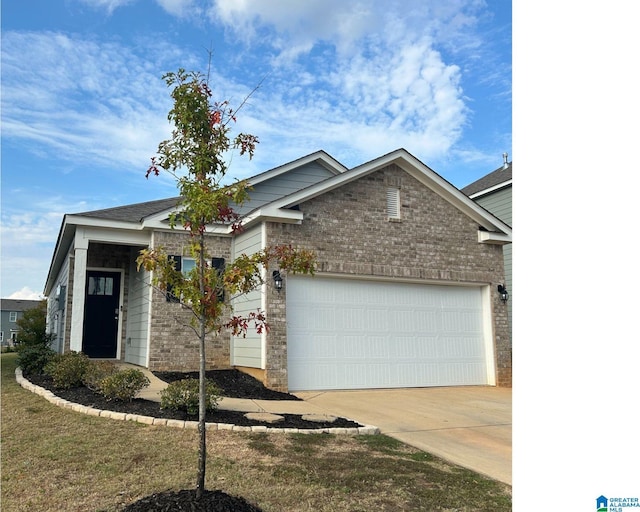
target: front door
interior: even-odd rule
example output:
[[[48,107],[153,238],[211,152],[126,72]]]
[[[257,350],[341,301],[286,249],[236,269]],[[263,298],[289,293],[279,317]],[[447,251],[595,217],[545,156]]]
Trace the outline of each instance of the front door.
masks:
[[[117,347],[120,304],[120,284],[121,276],[120,272],[96,271],[88,271],[85,298],[85,308],[82,351],[91,358],[115,358],[117,354]]]

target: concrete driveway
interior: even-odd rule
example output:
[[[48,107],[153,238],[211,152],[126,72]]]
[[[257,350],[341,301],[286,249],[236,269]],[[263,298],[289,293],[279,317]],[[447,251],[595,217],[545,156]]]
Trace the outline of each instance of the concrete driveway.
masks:
[[[326,413],[349,418],[358,422],[378,426],[382,433],[422,450],[505,483],[512,485],[512,416],[511,389],[479,386],[467,387],[452,387],[311,392],[298,392],[294,394]]]

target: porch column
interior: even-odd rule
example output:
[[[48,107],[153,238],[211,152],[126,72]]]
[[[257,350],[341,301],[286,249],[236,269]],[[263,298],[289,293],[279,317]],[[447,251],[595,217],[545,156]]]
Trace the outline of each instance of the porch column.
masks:
[[[70,350],[80,352],[82,349],[82,343],[84,320],[84,309],[86,281],[88,242],[80,237],[76,236],[76,246],[74,249],[74,275],[71,323],[70,342]],[[86,247],[81,246],[86,244]]]

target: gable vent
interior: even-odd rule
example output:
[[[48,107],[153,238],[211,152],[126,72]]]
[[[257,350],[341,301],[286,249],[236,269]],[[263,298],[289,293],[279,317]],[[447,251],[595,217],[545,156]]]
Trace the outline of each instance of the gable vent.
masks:
[[[389,219],[400,219],[400,189],[393,187],[389,187],[386,192],[387,206],[387,215]]]

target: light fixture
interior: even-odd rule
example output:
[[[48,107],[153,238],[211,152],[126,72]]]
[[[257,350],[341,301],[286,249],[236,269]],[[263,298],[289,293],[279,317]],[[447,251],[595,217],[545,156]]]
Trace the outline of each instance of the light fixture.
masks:
[[[509,298],[509,294],[505,285],[499,284],[497,288],[498,291],[500,295],[500,298],[504,304],[507,302]]]
[[[283,286],[283,280],[278,270],[274,270],[272,274],[274,282],[275,287],[278,292],[280,292]]]

